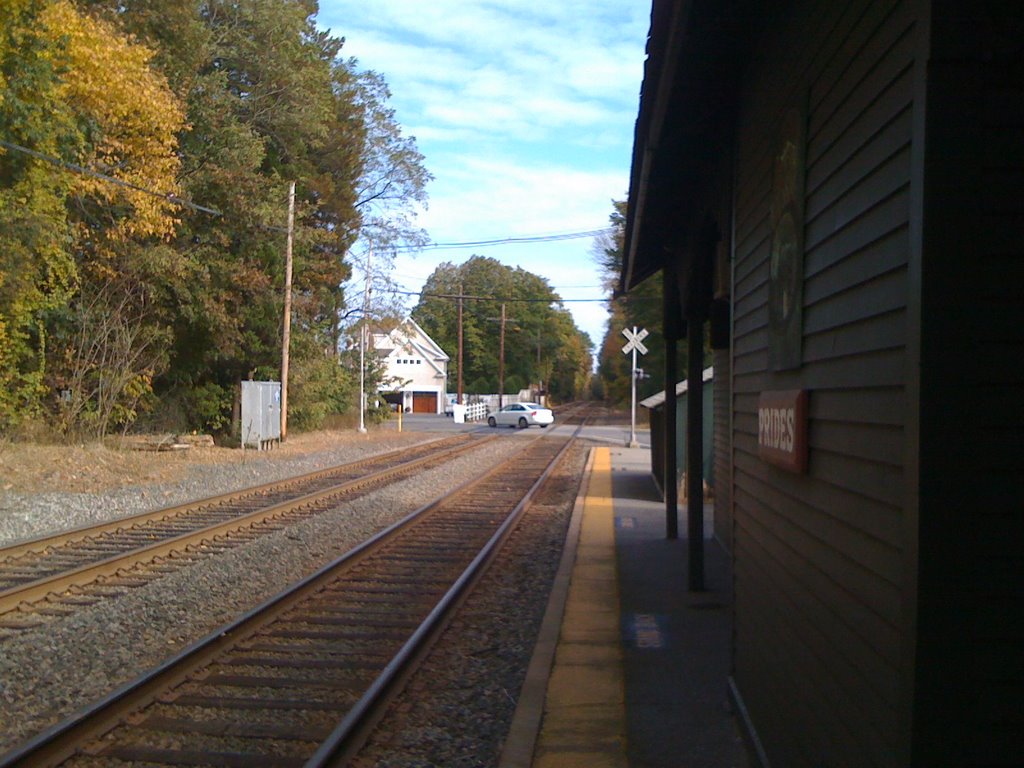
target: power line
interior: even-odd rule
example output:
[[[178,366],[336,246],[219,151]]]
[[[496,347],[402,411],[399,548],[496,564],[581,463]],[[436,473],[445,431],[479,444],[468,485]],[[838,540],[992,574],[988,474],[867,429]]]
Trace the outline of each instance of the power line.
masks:
[[[158,198],[165,200],[173,204],[217,216],[223,216],[223,213],[214,209],[199,205],[183,199],[172,193],[164,193],[149,189],[79,165],[0,139],[0,146],[32,156],[50,163],[64,169],[87,175]]]
[[[421,246],[399,246],[394,250],[399,251],[439,250],[454,249],[513,244],[537,243],[594,237],[612,233],[614,228],[599,229],[559,234],[512,237],[488,240],[436,243],[432,243]]]
[[[162,192],[137,185],[89,168],[4,140],[0,139],[0,146],[28,155],[52,164],[63,169],[87,175],[123,187],[164,200],[178,206],[220,217],[226,216],[221,211],[194,203],[171,193]],[[612,233],[614,228],[599,229],[559,234],[541,235],[461,242],[433,243],[421,246],[395,246],[394,251],[399,252],[454,249],[514,244],[538,243],[594,237]],[[259,229],[276,232],[286,233],[288,228],[271,225],[258,224]]]
[[[609,298],[573,299],[551,298],[518,298],[487,296],[479,296],[451,294],[442,294],[419,291],[406,291],[394,289],[378,289],[382,293],[389,293],[408,296],[418,296],[422,298],[455,299],[461,298],[466,300],[483,301],[493,301],[509,303],[601,303],[607,302]]]
[[[227,218],[223,212],[212,208],[200,205],[184,199],[172,193],[161,192],[137,185],[74,163],[4,140],[0,140],[0,146],[26,154],[57,166],[63,169],[83,174],[164,200],[174,205],[219,217]],[[268,224],[255,224],[256,228],[266,231],[283,233],[287,233],[287,228]]]

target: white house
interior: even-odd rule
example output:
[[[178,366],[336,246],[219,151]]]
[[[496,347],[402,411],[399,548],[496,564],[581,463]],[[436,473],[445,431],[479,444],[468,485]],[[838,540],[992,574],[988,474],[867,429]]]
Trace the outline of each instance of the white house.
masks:
[[[451,358],[409,317],[389,333],[374,333],[372,337],[372,348],[385,366],[385,389],[402,392],[403,410],[415,413],[443,413],[447,382],[447,364]]]

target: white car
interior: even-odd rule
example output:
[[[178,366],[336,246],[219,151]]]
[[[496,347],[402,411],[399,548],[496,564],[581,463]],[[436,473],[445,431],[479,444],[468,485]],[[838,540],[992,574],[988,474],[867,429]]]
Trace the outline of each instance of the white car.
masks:
[[[544,428],[553,423],[554,416],[551,410],[535,403],[525,402],[527,403],[514,403],[506,406],[488,417],[488,423],[491,428],[500,425],[523,428],[533,425],[537,425]]]

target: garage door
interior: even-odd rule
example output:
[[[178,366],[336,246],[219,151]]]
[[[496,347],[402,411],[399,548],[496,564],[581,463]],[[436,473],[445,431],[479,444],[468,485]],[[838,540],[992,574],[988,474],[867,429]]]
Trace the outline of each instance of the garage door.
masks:
[[[437,405],[437,393],[413,392],[413,413],[428,413],[435,414],[438,412]]]

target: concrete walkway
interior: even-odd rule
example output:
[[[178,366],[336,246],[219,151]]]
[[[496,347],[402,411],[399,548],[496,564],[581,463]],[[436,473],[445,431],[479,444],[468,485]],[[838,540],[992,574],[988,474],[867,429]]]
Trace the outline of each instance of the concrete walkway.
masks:
[[[686,589],[687,541],[665,539],[665,512],[650,475],[649,449],[600,447],[593,448],[544,624],[500,765],[504,768],[620,768],[747,768],[750,764],[728,703],[728,678],[731,653],[731,584],[727,555],[711,538],[713,508],[705,508],[705,591],[691,593]],[[678,529],[687,531],[684,513]]]

